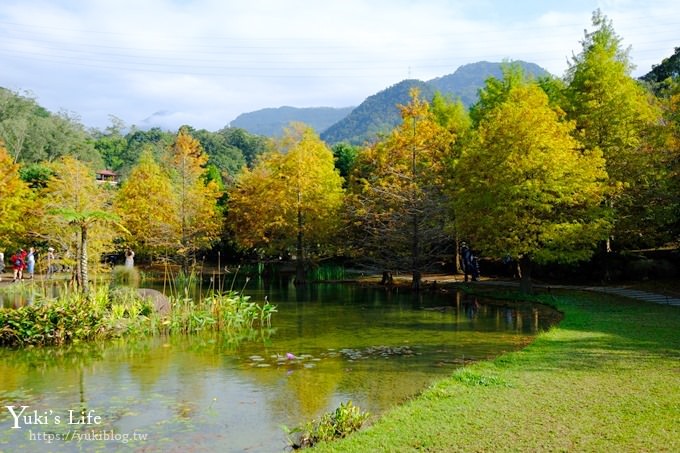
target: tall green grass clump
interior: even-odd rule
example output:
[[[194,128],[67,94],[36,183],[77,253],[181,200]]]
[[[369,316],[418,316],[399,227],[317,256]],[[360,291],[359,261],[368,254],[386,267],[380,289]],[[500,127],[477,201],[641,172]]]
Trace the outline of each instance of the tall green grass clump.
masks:
[[[138,269],[133,267],[132,268],[124,266],[115,266],[112,271],[112,284],[117,286],[121,286],[138,287],[140,282],[140,274]]]
[[[308,271],[308,278],[313,281],[324,281],[343,280],[346,278],[346,274],[344,266],[329,264],[325,264],[320,266],[315,267]]]
[[[234,333],[250,329],[271,327],[271,315],[277,311],[275,306],[266,301],[261,305],[250,301],[248,297],[232,291],[224,293],[216,292],[197,302],[184,298],[172,298],[172,308],[170,316],[159,327],[160,333],[178,333],[189,334],[209,329],[220,332]]]
[[[358,431],[371,414],[361,411],[359,407],[353,405],[351,401],[347,401],[346,403],[342,403],[335,411],[324,414],[320,419],[311,421],[300,427],[288,431],[289,441],[294,449],[310,447],[320,442],[343,438],[355,431]],[[293,440],[290,435],[294,435],[298,438]]]
[[[20,307],[15,309],[7,308],[0,308],[0,346],[35,346],[62,345],[67,343],[110,338],[118,335],[128,329],[129,325],[143,321],[138,316],[144,313],[148,314],[151,310],[147,303],[139,299],[128,301],[129,311],[113,310],[106,287],[100,287],[88,298],[75,291],[64,291],[55,301],[38,294],[34,304]],[[119,321],[127,317],[126,323]]]
[[[77,291],[65,289],[55,300],[38,294],[34,304],[16,308],[0,308],[0,346],[36,346],[61,345],[74,342],[106,339],[128,335],[185,334],[210,331],[229,334],[229,341],[251,338],[259,331],[270,327],[272,314],[277,311],[275,306],[266,301],[262,304],[251,302],[247,296],[234,292],[213,294],[196,302],[189,298],[172,297],[170,314],[162,314],[155,311],[152,305],[132,288],[102,285],[96,288],[88,297]]]

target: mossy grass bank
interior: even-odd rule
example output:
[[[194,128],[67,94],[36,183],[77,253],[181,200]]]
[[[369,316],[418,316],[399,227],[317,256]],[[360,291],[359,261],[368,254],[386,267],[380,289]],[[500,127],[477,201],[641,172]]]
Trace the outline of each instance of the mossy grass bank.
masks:
[[[492,361],[480,362],[458,370],[450,377],[434,385],[412,401],[391,411],[371,426],[342,440],[318,444],[315,451],[476,451],[680,451],[680,309],[607,295],[581,292],[536,295],[535,299],[553,305],[566,315],[559,326],[539,335],[533,343],[523,350],[503,355]],[[494,293],[507,299],[516,295]]]

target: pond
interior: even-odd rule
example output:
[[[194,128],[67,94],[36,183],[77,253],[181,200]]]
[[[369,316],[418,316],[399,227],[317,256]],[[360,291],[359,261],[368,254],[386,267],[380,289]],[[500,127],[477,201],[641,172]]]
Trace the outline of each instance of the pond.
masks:
[[[282,451],[288,446],[282,426],[294,427],[321,415],[348,400],[375,416],[405,401],[468,361],[489,358],[525,346],[535,334],[558,321],[558,313],[545,306],[483,300],[457,293],[419,295],[344,284],[315,284],[300,289],[285,281],[269,284],[250,282],[245,291],[255,301],[267,299],[278,306],[270,331],[260,332],[251,340],[237,344],[217,335],[125,339],[100,344],[72,345],[64,348],[0,349],[0,441],[8,450],[29,451],[119,450],[164,451]]]

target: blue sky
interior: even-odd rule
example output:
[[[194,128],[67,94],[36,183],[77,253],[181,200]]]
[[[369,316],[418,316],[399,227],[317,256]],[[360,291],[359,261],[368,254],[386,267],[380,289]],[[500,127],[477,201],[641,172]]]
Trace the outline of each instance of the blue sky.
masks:
[[[86,127],[105,128],[112,114],[130,125],[142,127],[156,125],[173,130],[183,124],[217,131],[243,112],[285,105],[300,107],[357,105],[367,97],[408,77],[427,80],[454,72],[461,65],[477,61],[526,60],[540,65],[559,77],[563,75],[572,54],[580,52],[580,41],[595,9],[600,8],[612,21],[625,46],[630,46],[635,76],[643,75],[680,45],[680,3],[676,0],[641,1],[619,0],[530,0],[322,0],[238,0],[1,0],[0,13],[0,86],[21,92],[27,92],[52,112],[64,111],[77,116]]]

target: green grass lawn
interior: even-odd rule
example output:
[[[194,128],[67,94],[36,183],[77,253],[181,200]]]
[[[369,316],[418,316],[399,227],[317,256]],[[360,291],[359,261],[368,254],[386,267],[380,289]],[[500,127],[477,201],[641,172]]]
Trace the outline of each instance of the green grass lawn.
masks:
[[[521,351],[504,355],[493,361],[478,363],[457,371],[449,378],[434,385],[412,401],[391,411],[368,427],[342,440],[319,445],[318,451],[490,451],[529,451],[680,452],[680,308],[640,302],[602,294],[566,292],[555,295],[541,295],[537,298],[558,308],[565,316],[559,326],[539,335],[531,345]]]

